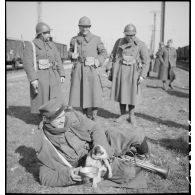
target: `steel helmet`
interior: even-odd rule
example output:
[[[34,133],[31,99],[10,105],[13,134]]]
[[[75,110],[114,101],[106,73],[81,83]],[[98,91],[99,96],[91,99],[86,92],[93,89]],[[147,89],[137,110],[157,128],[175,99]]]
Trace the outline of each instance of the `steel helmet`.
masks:
[[[36,34],[38,35],[44,32],[51,31],[51,29],[47,24],[43,22],[39,22],[38,24],[37,22],[36,29]]]
[[[91,26],[91,22],[89,18],[85,16],[81,17],[83,18],[80,18],[78,26]]]
[[[135,25],[131,24],[129,24],[125,26],[124,30],[124,34],[127,35],[135,35],[136,33],[136,29]]]

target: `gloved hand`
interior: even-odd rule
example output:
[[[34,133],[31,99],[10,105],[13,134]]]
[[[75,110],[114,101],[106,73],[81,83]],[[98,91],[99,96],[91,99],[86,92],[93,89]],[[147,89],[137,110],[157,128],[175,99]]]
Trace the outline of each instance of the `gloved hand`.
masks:
[[[96,58],[94,61],[94,62],[96,68],[100,66],[100,63],[98,59]]]
[[[139,76],[138,81],[138,85],[142,83],[144,79],[142,76]]]
[[[31,81],[31,85],[33,86],[34,90],[35,93],[38,94],[38,80],[33,80],[35,81]]]

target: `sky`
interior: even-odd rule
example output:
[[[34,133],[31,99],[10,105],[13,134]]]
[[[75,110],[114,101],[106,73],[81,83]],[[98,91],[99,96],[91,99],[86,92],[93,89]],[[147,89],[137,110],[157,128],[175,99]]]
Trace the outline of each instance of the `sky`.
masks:
[[[124,36],[123,33],[124,28],[127,24],[132,23],[137,27],[137,37],[146,43],[149,48],[150,44],[152,31],[152,26],[154,23],[154,18],[153,11],[157,11],[156,24],[156,29],[155,50],[157,50],[160,39],[160,19],[161,3],[160,1],[146,2],[137,1],[103,2],[72,2],[41,2],[42,8],[41,16],[42,21],[47,23],[53,29],[51,33],[54,39],[54,41],[69,45],[71,37],[75,36],[78,32],[78,21],[83,16],[88,16],[91,20],[92,25],[91,28],[91,32],[101,37],[102,40],[109,53],[112,49],[114,44],[117,39]],[[6,2],[6,36],[21,39],[21,35],[24,40],[32,40],[35,36],[35,27],[38,21],[37,6],[37,2]],[[165,27],[165,42],[171,37],[174,41],[174,47],[184,46],[189,44],[189,2],[177,2],[166,2]]]

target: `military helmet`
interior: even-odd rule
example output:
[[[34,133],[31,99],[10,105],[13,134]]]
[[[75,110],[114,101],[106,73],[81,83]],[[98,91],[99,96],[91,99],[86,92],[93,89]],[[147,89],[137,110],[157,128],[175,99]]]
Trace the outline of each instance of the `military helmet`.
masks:
[[[170,39],[166,42],[169,43],[173,43],[173,41],[174,40]]]
[[[37,22],[36,29],[36,34],[38,35],[44,32],[51,31],[51,29],[47,24],[43,22],[39,22],[38,24]]]
[[[136,33],[136,29],[135,25],[131,24],[129,24],[125,26],[124,30],[124,34],[127,35],[135,35]]]
[[[91,22],[89,18],[85,16],[81,17],[83,18],[80,18],[78,26],[91,26]]]

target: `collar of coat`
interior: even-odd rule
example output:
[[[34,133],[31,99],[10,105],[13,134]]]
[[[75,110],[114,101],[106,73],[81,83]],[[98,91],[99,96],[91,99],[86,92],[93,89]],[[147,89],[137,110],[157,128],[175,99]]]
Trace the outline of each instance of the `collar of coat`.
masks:
[[[91,41],[94,36],[90,31],[86,36],[84,36],[79,32],[77,39],[77,41],[80,45],[81,41],[81,39],[84,38],[84,39],[87,43]]]
[[[125,38],[123,38],[121,39],[121,43],[119,47],[123,49],[124,49],[133,45],[137,46],[139,43],[140,41],[136,36],[133,41],[129,43],[130,42],[127,42]]]
[[[40,49],[44,48],[44,43],[42,40],[38,38],[35,38],[33,41],[34,44]],[[45,43],[46,44],[51,48],[52,48],[52,42],[50,41],[46,42]]]

